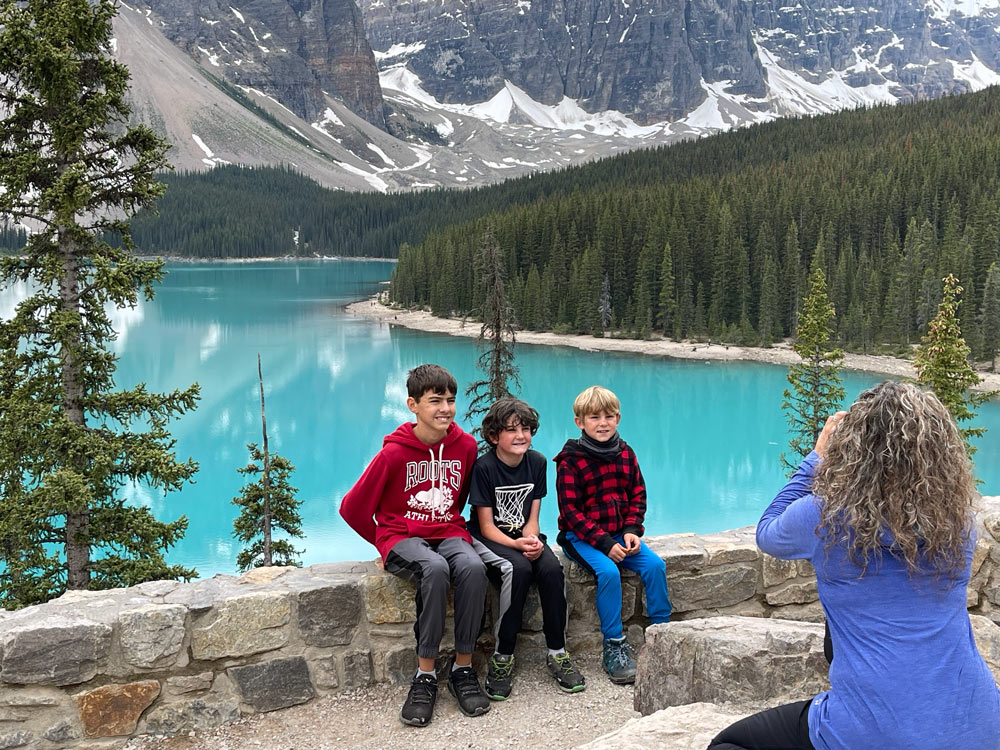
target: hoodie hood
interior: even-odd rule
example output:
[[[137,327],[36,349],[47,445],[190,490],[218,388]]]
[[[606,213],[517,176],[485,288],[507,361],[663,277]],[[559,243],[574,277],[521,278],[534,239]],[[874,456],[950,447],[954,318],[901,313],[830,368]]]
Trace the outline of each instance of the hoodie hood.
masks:
[[[421,441],[415,434],[416,423],[403,423],[393,432],[385,436],[383,440],[383,447],[393,444],[409,447],[418,450],[421,454],[426,453],[432,448],[447,447],[457,442],[466,434],[458,424],[451,422],[442,441],[431,446]]]

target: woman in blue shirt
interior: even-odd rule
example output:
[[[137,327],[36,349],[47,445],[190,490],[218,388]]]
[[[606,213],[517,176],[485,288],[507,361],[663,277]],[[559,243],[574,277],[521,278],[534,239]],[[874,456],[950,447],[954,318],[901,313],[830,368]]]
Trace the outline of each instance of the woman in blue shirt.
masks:
[[[809,559],[816,569],[819,597],[827,618],[835,656],[830,668],[831,689],[809,700],[764,711],[734,724],[714,738],[709,750],[876,750],[998,750],[1000,746],[1000,691],[975,645],[965,600],[975,539],[971,507],[976,491],[962,438],[950,414],[935,396],[911,385],[885,382],[863,393],[850,409],[829,418],[812,452],[766,510],[757,527],[757,546],[779,559]]]

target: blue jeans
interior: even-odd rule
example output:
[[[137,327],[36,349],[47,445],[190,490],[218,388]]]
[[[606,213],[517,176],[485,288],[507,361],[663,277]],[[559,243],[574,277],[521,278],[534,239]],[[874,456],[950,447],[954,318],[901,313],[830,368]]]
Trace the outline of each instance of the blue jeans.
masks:
[[[646,607],[651,623],[669,622],[671,610],[668,594],[663,560],[642,541],[637,554],[626,556],[621,563],[615,563],[611,558],[578,538],[571,532],[564,532],[559,540],[565,554],[594,574],[597,581],[596,606],[604,639],[624,637],[621,612],[622,592],[619,565],[639,574],[645,589]],[[624,545],[622,534],[611,537],[619,544]]]

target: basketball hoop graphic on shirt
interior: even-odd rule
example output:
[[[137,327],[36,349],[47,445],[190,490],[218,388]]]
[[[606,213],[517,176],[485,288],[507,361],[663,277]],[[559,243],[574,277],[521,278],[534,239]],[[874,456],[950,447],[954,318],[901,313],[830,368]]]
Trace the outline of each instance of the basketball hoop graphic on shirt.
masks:
[[[533,482],[525,484],[495,488],[495,503],[498,520],[497,527],[511,534],[521,530],[525,523],[524,508],[525,500],[529,498],[534,488]]]

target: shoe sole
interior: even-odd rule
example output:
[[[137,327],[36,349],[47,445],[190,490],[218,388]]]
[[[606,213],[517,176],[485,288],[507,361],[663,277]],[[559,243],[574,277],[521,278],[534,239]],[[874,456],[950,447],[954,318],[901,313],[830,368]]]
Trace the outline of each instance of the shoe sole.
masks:
[[[634,676],[622,678],[617,678],[609,676],[610,681],[615,684],[635,684],[635,678]]]
[[[490,710],[490,706],[488,705],[479,710],[470,712],[466,710],[458,699],[457,693],[449,680],[448,687],[449,691],[456,699],[459,709],[465,716],[470,717],[480,716],[486,713]]]
[[[584,691],[586,687],[585,685],[571,686],[568,687],[558,683],[557,684],[560,690],[567,693],[576,693]]]
[[[490,700],[497,701],[504,701],[510,696],[510,692],[503,694],[499,692],[493,693],[491,691],[491,687],[488,685],[484,685],[484,691],[487,696]]]
[[[400,714],[399,718],[402,723],[409,726],[421,727],[425,727],[430,724],[430,720],[424,721],[417,719],[407,719]]]

